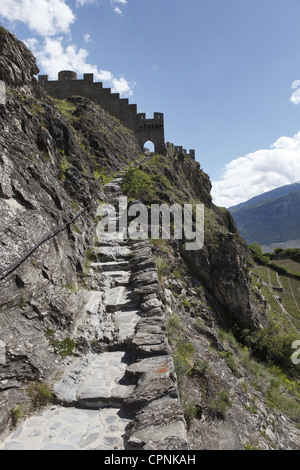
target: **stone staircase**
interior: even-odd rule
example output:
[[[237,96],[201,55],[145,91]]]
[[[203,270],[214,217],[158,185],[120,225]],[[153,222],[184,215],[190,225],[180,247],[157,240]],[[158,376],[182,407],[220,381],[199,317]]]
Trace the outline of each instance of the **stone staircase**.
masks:
[[[82,329],[86,339],[92,338],[107,347],[99,353],[89,352],[73,359],[65,368],[63,376],[54,386],[56,404],[27,419],[0,444],[0,449],[15,450],[104,450],[145,449],[188,449],[185,428],[185,423],[179,400],[173,363],[166,337],[166,319],[160,298],[157,272],[148,241],[140,241],[127,245],[125,240],[99,232],[94,254],[98,261],[90,263],[90,273],[94,288],[88,292]],[[116,204],[121,191],[119,178],[105,186],[106,199],[111,203]],[[79,328],[77,324],[77,338]]]

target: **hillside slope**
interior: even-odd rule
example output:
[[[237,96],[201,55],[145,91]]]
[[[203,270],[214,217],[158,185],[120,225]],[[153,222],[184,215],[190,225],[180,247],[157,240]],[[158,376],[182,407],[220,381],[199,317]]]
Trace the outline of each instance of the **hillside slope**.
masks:
[[[52,406],[53,391],[81,377],[80,369],[72,366],[78,362],[86,365],[91,358],[101,365],[107,354],[121,352],[131,357],[124,375],[131,392],[125,401],[127,423],[123,445],[129,448],[144,448],[162,440],[162,449],[186,448],[183,436],[187,435],[189,449],[296,449],[300,447],[298,385],[293,368],[280,373],[275,357],[271,365],[263,364],[267,354],[257,362],[249,347],[260,342],[261,334],[268,336],[269,312],[266,301],[253,281],[254,259],[228,211],[218,208],[211,203],[209,178],[192,158],[184,158],[180,155],[144,155],[132,133],[98,106],[83,97],[73,97],[65,101],[49,99],[34,79],[38,69],[34,58],[21,42],[5,30],[0,29],[0,79],[5,81],[7,90],[6,103],[0,106],[0,271],[0,346],[6,346],[0,357],[0,431],[5,435],[30,415],[40,411],[40,405]],[[117,267],[131,266],[126,285],[138,304],[136,324],[129,340],[116,340],[116,331],[120,331],[116,317],[119,299],[105,300],[106,279],[103,265],[116,267],[112,253],[97,232],[99,209],[104,202],[115,203],[121,193],[128,196],[130,203],[139,200],[145,203],[201,203],[205,205],[205,245],[200,251],[185,251],[185,240],[148,240],[140,245],[129,238],[123,241],[124,260],[119,251]],[[14,269],[2,271],[29,251],[51,230],[66,224],[65,230],[50,238]],[[177,439],[159,435],[157,431],[170,429],[175,421],[178,432]],[[292,405],[283,407],[275,397],[274,382],[277,393]],[[89,306],[94,297],[100,298],[99,313]],[[119,287],[116,278],[119,274],[113,271],[110,275]],[[123,176],[116,182],[109,183],[119,174]],[[105,442],[113,449],[114,439]],[[67,394],[68,406],[74,399]],[[266,344],[266,352],[274,345]],[[56,391],[55,401],[62,395]]]

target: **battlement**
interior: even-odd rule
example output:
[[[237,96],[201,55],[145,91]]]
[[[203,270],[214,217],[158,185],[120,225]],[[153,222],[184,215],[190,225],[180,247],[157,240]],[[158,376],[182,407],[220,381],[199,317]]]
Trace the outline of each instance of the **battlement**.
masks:
[[[168,154],[173,156],[178,155],[178,156],[182,155],[187,157],[191,157],[194,161],[195,159],[195,151],[194,149],[190,149],[188,154],[186,149],[183,148],[183,146],[176,146],[172,143],[168,142],[167,143],[166,145]]]
[[[154,112],[153,118],[147,118],[145,113],[137,113],[137,104],[130,104],[128,98],[120,98],[119,93],[112,93],[111,88],[103,88],[102,82],[94,82],[94,73],[85,73],[82,79],[78,79],[76,72],[69,70],[63,70],[58,73],[58,80],[49,80],[48,75],[39,75],[38,80],[40,84],[51,97],[58,99],[66,99],[72,96],[78,95],[84,97],[93,101],[107,111],[113,116],[117,118],[127,127],[133,131],[143,150],[145,142],[150,141],[154,144],[156,153],[166,154],[170,149],[166,146],[164,138],[164,114],[159,112]],[[195,159],[195,151],[190,149],[190,155],[180,147],[174,147],[177,153],[183,152],[183,154],[188,155]]]

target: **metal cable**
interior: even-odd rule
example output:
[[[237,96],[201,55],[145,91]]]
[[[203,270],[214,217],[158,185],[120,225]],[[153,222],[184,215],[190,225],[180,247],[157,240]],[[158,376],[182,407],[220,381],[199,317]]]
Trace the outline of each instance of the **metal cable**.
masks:
[[[70,221],[62,225],[47,233],[33,248],[22,257],[4,269],[0,270],[0,281],[6,278],[10,274],[19,266],[29,257],[31,256],[33,252],[37,250],[41,245],[55,236],[59,233],[64,230],[70,225],[78,218],[79,218],[82,213],[90,207],[90,205],[80,210],[80,212]]]

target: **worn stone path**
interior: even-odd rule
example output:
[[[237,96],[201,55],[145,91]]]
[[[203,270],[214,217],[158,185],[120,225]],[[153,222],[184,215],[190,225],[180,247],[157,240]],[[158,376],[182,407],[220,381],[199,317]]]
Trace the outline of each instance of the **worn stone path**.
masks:
[[[28,418],[15,429],[0,445],[0,450],[115,450],[146,448],[188,449],[184,420],[179,400],[172,357],[166,339],[166,325],[161,302],[158,298],[158,283],[157,272],[149,245],[141,243],[133,254],[121,235],[117,241],[115,235],[97,232],[98,243],[93,252],[98,260],[90,264],[90,274],[94,288],[83,292],[87,300],[82,328],[86,340],[103,342],[108,345],[104,352],[83,354],[73,359],[65,369],[63,377],[53,386],[57,405],[50,406],[37,415]],[[105,193],[109,203],[116,204],[118,196],[122,195],[119,178],[105,186]],[[132,266],[127,255],[134,255],[135,260]]]
[[[56,400],[62,405],[52,406],[44,410],[38,415],[30,417],[0,444],[0,449],[38,450],[73,449],[124,449],[123,437],[126,426],[130,420],[122,415],[120,409],[124,400],[133,390],[133,386],[122,383],[128,363],[126,359],[126,352],[122,350],[106,352],[99,354],[89,354],[72,361],[61,380],[55,384],[54,389]],[[132,301],[128,285],[130,280],[129,263],[125,258],[130,253],[130,249],[107,234],[103,234],[104,246],[95,247],[95,254],[109,261],[91,263],[91,269],[95,278],[102,277],[104,288],[98,291],[92,291],[88,304],[86,308],[89,315],[89,324],[93,327],[93,315],[97,317],[103,313],[103,308],[114,315],[114,327],[117,332],[116,343],[123,344],[133,336],[136,325],[139,319],[139,311]],[[106,188],[107,193],[112,192],[114,196],[120,194],[119,179]],[[94,324],[97,326],[98,318]]]

